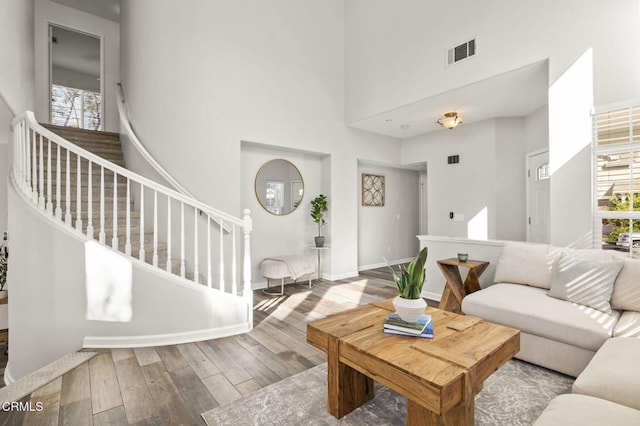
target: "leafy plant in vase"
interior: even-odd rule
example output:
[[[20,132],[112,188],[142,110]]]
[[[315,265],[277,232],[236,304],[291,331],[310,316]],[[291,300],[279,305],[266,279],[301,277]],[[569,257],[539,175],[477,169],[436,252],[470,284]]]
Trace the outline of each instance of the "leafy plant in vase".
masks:
[[[425,278],[425,269],[424,269],[428,251],[427,247],[424,247],[419,253],[414,261],[410,262],[406,267],[399,267],[399,274],[389,265],[394,281],[399,291],[399,295],[393,299],[393,304],[399,316],[404,320],[410,322],[416,321],[421,314],[423,314],[426,307],[426,302],[421,297],[422,288]]]
[[[323,247],[324,243],[325,237],[321,235],[321,230],[322,226],[326,224],[326,220],[324,218],[325,213],[328,211],[327,200],[325,195],[321,194],[311,200],[311,210],[310,214],[314,223],[316,223],[318,227],[318,236],[315,237],[315,243],[316,247]]]

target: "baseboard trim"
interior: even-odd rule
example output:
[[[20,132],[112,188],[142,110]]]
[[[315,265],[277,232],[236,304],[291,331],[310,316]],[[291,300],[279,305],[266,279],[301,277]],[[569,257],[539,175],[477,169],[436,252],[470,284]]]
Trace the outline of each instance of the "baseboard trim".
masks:
[[[391,265],[396,265],[410,262],[416,259],[412,258],[406,258],[404,259],[400,259],[387,262],[382,262],[374,264],[364,265],[358,267],[359,271],[362,271],[384,267]]]
[[[171,333],[159,335],[125,336],[86,336],[83,340],[82,348],[129,348],[172,345],[195,342],[224,337],[230,336],[251,331],[252,325],[248,323],[241,324],[211,329],[176,333]]]
[[[354,272],[350,272],[339,274],[322,274],[322,278],[326,281],[335,281],[352,278],[356,277],[360,276],[359,275],[358,271],[352,271]]]
[[[425,298],[439,302],[441,299],[441,294],[428,291],[422,291],[421,295],[424,299]]]

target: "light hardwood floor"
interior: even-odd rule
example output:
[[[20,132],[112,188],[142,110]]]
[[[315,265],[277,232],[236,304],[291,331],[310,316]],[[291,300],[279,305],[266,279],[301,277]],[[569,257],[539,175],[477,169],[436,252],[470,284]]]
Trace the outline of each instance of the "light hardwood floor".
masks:
[[[306,343],[306,323],[374,300],[395,297],[396,289],[385,268],[364,272],[358,278],[333,282],[322,282],[308,290],[306,283],[285,286],[286,296],[267,297],[260,291],[254,292],[254,330],[247,334],[195,343],[151,348],[98,350],[97,356],[28,396],[23,401],[42,402],[45,410],[25,412],[0,412],[0,424],[47,425],[63,424],[78,425],[119,425],[123,424],[156,425],[204,424],[199,414],[203,412],[236,399],[326,361],[326,355]]]

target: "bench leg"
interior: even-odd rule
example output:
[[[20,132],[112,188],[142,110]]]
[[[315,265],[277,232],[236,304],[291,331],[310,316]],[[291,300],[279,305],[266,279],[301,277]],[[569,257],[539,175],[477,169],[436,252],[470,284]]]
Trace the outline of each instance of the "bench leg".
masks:
[[[280,296],[284,295],[284,278],[285,277],[281,278],[281,289],[279,293],[269,291],[270,287],[270,280],[271,279],[267,278],[267,288],[263,289],[263,293],[267,295],[274,296]]]

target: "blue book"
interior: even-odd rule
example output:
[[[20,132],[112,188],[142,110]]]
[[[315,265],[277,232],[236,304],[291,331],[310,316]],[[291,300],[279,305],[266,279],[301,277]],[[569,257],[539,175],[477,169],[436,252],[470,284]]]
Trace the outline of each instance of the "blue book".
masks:
[[[432,321],[431,316],[427,314],[423,314],[414,322],[403,321],[397,313],[388,314],[383,324],[384,329],[394,330],[415,335],[421,335],[423,332]]]

